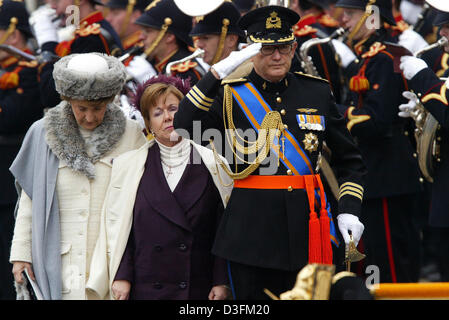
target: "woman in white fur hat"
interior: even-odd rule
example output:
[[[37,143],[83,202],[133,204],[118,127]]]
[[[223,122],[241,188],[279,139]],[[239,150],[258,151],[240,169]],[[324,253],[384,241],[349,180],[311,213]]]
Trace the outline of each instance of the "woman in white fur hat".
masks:
[[[84,288],[89,276],[89,265],[99,232],[101,207],[110,178],[113,159],[124,152],[138,148],[146,142],[138,123],[126,118],[120,108],[112,102],[116,94],[120,92],[126,78],[125,68],[116,58],[97,53],[69,55],[56,62],[53,74],[57,90],[64,101],[52,109],[29,129],[18,155],[10,169],[15,178],[20,196],[16,210],[16,221],[10,257],[18,293],[22,293],[25,270],[35,279],[44,299],[48,300],[92,298]]]

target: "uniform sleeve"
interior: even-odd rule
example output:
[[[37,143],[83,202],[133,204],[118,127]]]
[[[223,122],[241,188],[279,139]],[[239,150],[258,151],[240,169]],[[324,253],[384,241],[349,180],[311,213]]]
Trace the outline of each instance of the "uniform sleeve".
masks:
[[[438,77],[430,68],[426,68],[418,73],[409,83],[410,86],[420,98],[423,105],[435,118],[441,126],[447,129],[449,128],[449,92],[447,89],[447,84]]]
[[[358,149],[353,138],[347,129],[345,119],[338,111],[332,97],[327,123],[326,143],[332,151],[331,161],[331,165],[336,173],[337,178],[340,188],[338,210],[339,213],[349,213],[358,216],[360,215],[364,191],[364,177],[366,174],[366,168],[359,150]]]
[[[12,241],[10,258],[10,262],[20,261],[32,263],[31,244],[32,213],[32,201],[24,191],[22,190],[15,224],[14,233]]]
[[[374,139],[388,134],[393,122],[397,117],[398,110],[397,106],[392,107],[392,101],[388,101],[389,97],[393,97],[397,96],[398,86],[398,76],[394,73],[393,60],[385,54],[379,53],[372,61],[367,64],[366,75],[370,85],[370,89],[363,94],[363,104],[357,107],[351,106],[348,108],[345,115],[347,119],[347,127],[353,136],[365,139]]]
[[[198,143],[196,135],[200,134],[206,130],[213,128],[218,129],[224,132],[224,127],[222,117],[222,100],[219,96],[220,86],[221,80],[216,79],[214,75],[209,71],[187,94],[180,103],[178,112],[175,114],[174,123],[175,128],[186,130],[189,135],[189,137]],[[197,127],[200,123],[201,127]]]

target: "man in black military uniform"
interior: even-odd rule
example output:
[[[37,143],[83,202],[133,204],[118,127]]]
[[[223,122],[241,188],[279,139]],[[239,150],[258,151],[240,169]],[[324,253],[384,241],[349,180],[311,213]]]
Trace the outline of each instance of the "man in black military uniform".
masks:
[[[143,53],[143,50],[137,48],[143,47],[142,36],[142,31],[140,27],[134,23],[139,18],[151,1],[149,0],[109,0],[105,5],[109,10],[106,19],[111,25],[120,37],[124,52],[127,53],[131,50],[132,52],[131,57],[122,62],[127,65],[134,55]]]
[[[353,62],[356,72],[349,82],[353,101],[344,112],[347,123],[347,127],[355,138],[368,168],[365,199],[362,205],[361,221],[367,226],[362,241],[366,255],[365,265],[375,265],[379,267],[381,282],[417,282],[419,274],[419,233],[413,218],[414,203],[422,189],[417,161],[413,156],[414,150],[405,127],[406,122],[397,115],[397,106],[403,102],[402,92],[406,85],[401,72],[395,72],[393,54],[389,52],[389,47],[383,43],[390,38],[384,26],[384,21],[391,25],[396,25],[392,13],[392,5],[390,0],[370,0],[370,4],[376,5],[380,12],[379,26],[365,23],[372,12],[366,9],[369,0],[339,0],[335,6],[343,8],[343,24],[350,32],[348,38],[358,59]]]
[[[300,55],[300,50],[303,44],[311,39],[319,39],[326,38],[332,34],[338,27],[338,22],[334,20],[329,16],[325,14],[323,8],[328,2],[314,1],[297,0],[290,4],[302,18],[297,22],[293,28],[298,44],[298,58],[293,60],[292,67],[292,71],[301,71],[307,73],[307,69],[303,68],[303,60],[299,59]],[[317,45],[313,45],[306,54],[311,57],[311,62],[316,69],[317,75],[329,81],[329,83],[336,99],[337,103],[343,103],[346,95],[345,88],[346,88],[339,60],[331,41]]]
[[[202,76],[205,72],[195,59],[190,60],[172,65],[171,70],[167,71],[167,66],[172,62],[178,61],[191,55],[192,51],[189,49],[193,44],[189,34],[192,28],[192,17],[185,14],[177,7],[173,0],[156,0],[146,7],[145,12],[134,22],[141,27],[144,35],[145,53],[146,59],[140,56],[135,57],[129,64],[130,74],[137,75],[141,69],[147,69],[149,64],[153,65],[157,72],[165,74],[170,73],[184,79],[189,78],[192,84],[196,83]],[[143,73],[136,77],[141,81],[145,81],[145,74]]]
[[[203,16],[195,17],[196,24],[195,25],[190,33],[190,35],[193,39],[195,46],[205,51],[203,59],[207,64],[212,65],[225,58],[233,51],[238,50],[239,43],[245,41],[245,33],[237,26],[237,22],[240,17],[240,13],[236,7],[232,2],[224,2],[219,8],[208,14]]]
[[[408,92],[409,102],[400,106],[401,111],[399,115],[403,117],[409,117],[416,107],[418,98],[424,107],[438,122],[440,127],[436,132],[436,142],[439,146],[438,162],[434,165],[433,183],[431,185],[431,203],[429,217],[429,224],[432,228],[431,231],[438,236],[437,245],[438,243],[437,253],[439,260],[439,267],[441,275],[441,281],[449,281],[449,259],[447,253],[449,250],[449,215],[447,214],[449,205],[448,189],[449,179],[449,139],[448,106],[449,92],[447,89],[448,83],[440,79],[430,67],[429,68],[423,59],[407,56],[401,58],[401,68],[404,72],[405,77],[409,80],[409,87],[416,93]],[[449,39],[449,6],[446,1],[426,0],[430,5],[440,10],[437,14],[434,23],[441,29],[440,33],[442,37]],[[444,49],[449,53],[449,45],[446,45]],[[443,77],[448,77],[449,73],[447,70]]]
[[[19,60],[6,51],[0,49],[0,151],[1,155],[0,160],[0,261],[0,300],[16,298],[11,275],[12,266],[9,262],[9,254],[14,225],[14,209],[17,198],[13,177],[8,170],[18,152],[23,138],[30,125],[43,116],[43,107],[40,102],[37,80],[37,64]],[[12,46],[31,55],[31,51],[27,47],[27,41],[32,35],[28,22],[29,16],[23,3],[10,0],[3,0],[0,4],[0,44]]]
[[[174,124],[178,132],[185,130],[193,137],[199,119],[202,132],[213,127],[221,132],[214,140],[213,146],[219,146],[220,140],[232,144],[232,154],[228,160],[232,169],[227,169],[227,174],[234,179],[234,187],[218,230],[212,253],[229,260],[234,296],[238,299],[266,299],[263,289],[267,288],[277,295],[291,288],[295,281],[297,273],[308,263],[333,264],[331,241],[338,241],[334,232],[334,223],[326,209],[326,201],[320,176],[316,174],[318,161],[324,139],[333,151],[332,159],[337,170],[340,187],[339,209],[334,212],[337,216],[339,228],[346,244],[350,241],[349,229],[357,243],[363,231],[363,226],[358,219],[363,193],[363,176],[365,168],[360,155],[345,125],[344,119],[338,113],[333,96],[326,80],[299,73],[290,73],[291,61],[297,46],[292,27],[300,18],[294,11],[278,6],[266,6],[250,12],[239,20],[239,26],[247,32],[248,40],[254,43],[240,51],[235,51],[227,58],[212,66],[210,70],[186,96],[181,102],[179,110],[175,115]],[[249,57],[255,66],[247,78],[221,81]],[[243,159],[246,163],[233,161],[233,156]],[[257,142],[247,137],[257,137]],[[228,140],[227,134],[233,135]]]
[[[48,61],[39,67],[40,71],[40,82],[41,98],[45,107],[54,107],[61,101],[59,95],[56,91],[52,74],[53,70],[53,65],[56,59],[72,53],[100,52],[112,55],[120,55],[122,51],[122,46],[119,37],[112,27],[103,17],[102,12],[95,10],[95,6],[102,3],[96,0],[73,0],[79,2],[78,6],[79,10],[79,28],[76,29],[73,39],[68,41],[58,42],[57,32],[54,25],[51,21],[51,17],[45,12],[39,17],[35,19],[33,24],[34,34],[38,42],[40,49]],[[66,2],[61,1],[53,3],[53,8],[58,13],[68,14],[66,10],[68,6]],[[68,15],[64,21],[70,22]]]

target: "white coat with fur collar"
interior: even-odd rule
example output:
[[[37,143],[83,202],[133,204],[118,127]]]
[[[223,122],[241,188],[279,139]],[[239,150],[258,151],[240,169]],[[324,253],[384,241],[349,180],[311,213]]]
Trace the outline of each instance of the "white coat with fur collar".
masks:
[[[86,287],[103,299],[113,298],[111,294],[111,286],[127,244],[132,224],[133,210],[138,187],[142,176],[149,149],[154,145],[155,141],[151,140],[139,149],[128,152],[115,159],[113,165],[110,182],[102,210],[100,230],[100,234],[95,248],[90,267],[90,275]],[[189,140],[192,145],[198,152],[209,171],[218,190],[225,208],[233,187],[233,181],[216,162],[212,151]],[[227,164],[226,160],[221,156],[222,161]]]

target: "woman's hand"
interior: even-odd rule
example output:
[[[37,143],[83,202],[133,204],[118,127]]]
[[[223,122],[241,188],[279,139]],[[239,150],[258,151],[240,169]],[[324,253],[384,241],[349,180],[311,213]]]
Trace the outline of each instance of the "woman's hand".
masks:
[[[128,300],[131,287],[131,283],[129,281],[123,280],[115,280],[112,285],[112,289],[113,297],[117,300]]]
[[[27,269],[29,275],[32,280],[36,280],[32,269],[32,264],[27,262],[19,261],[14,261],[13,263],[13,267],[12,272],[14,276],[15,281],[20,284],[22,284],[24,280],[22,274],[25,269]]]
[[[227,286],[221,285],[217,285],[219,286],[214,286],[211,290],[208,297],[209,300],[223,300],[227,299],[230,294],[230,290]]]

